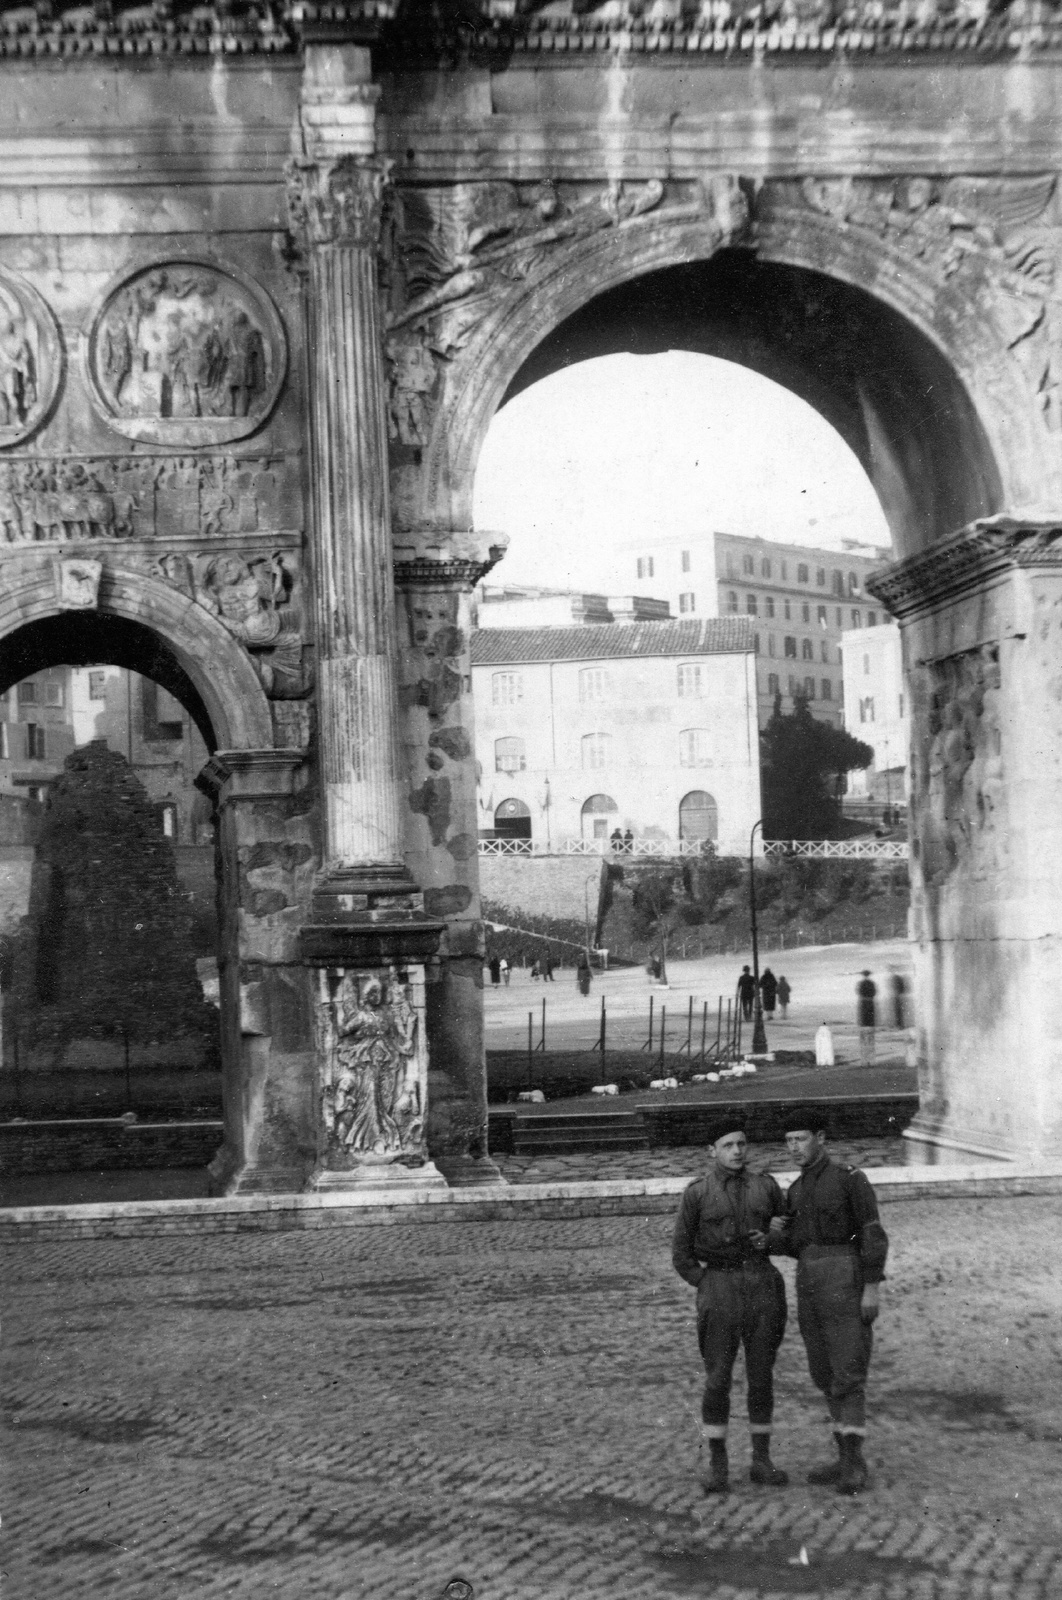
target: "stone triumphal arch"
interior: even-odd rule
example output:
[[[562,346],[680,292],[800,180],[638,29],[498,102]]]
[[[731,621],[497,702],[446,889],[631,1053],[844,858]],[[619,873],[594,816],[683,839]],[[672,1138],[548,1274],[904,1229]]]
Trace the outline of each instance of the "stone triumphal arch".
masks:
[[[217,812],[226,1132],[214,1179],[223,1190],[490,1181],[486,1142],[469,630],[471,588],[504,555],[505,531],[475,529],[471,511],[476,458],[492,416],[507,394],[565,362],[612,349],[694,348],[746,363],[796,390],[836,426],[868,468],[901,556],[873,587],[900,620],[914,720],[911,810],[922,1140],[992,1154],[1062,1154],[1062,1030],[1053,996],[1062,935],[1062,850],[1057,848],[1062,754],[1062,199],[1058,188],[1062,27],[1046,2],[843,5],[836,0],[617,0],[304,3],[54,5],[0,5],[0,673],[5,685],[48,661],[108,659],[151,670],[195,715],[212,755],[200,779]]]

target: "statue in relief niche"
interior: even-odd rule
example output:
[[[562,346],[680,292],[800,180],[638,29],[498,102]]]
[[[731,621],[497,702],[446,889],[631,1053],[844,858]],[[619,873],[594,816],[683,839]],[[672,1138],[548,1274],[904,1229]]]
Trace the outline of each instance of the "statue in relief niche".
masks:
[[[54,317],[46,303],[32,286],[16,275],[0,268],[0,446],[8,446],[29,437],[43,421],[55,397],[60,379],[62,360],[61,342]]]
[[[282,553],[246,559],[227,551],[204,561],[199,567],[195,579],[195,597],[251,654],[266,693],[275,698],[296,698],[306,692],[298,614],[291,602],[295,580],[287,557]]]
[[[333,1000],[334,1044],[332,1084],[326,1091],[326,1120],[341,1152],[386,1157],[397,1155],[422,1138],[423,1121],[416,1067],[417,1017],[394,967],[386,979],[375,975],[344,974]]]
[[[25,319],[17,315],[0,316],[0,426],[10,427],[24,425],[32,412],[38,397],[35,359]]]

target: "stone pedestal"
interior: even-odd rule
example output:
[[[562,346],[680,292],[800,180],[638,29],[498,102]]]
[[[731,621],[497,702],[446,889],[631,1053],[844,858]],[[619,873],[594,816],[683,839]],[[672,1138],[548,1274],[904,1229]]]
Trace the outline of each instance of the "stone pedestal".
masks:
[[[900,618],[913,729],[910,788],[912,907],[920,1110],[908,1136],[926,1160],[987,1156],[1033,1160],[1062,1156],[1062,1014],[1057,997],[1062,945],[1062,526],[998,517],[972,526],[874,579],[869,587]]]
[[[221,990],[224,1141],[209,1170],[214,1193],[287,1192],[301,1189],[314,1165],[316,1142],[312,1085],[315,1050],[312,986],[299,950],[301,907],[308,893],[317,852],[310,818],[298,790],[304,754],[296,749],[216,753],[197,781],[215,804],[217,872],[220,887],[219,976]]]
[[[397,615],[400,722],[407,780],[406,859],[416,880],[424,886],[425,911],[445,922],[439,980],[428,988],[427,1019],[431,1056],[428,1138],[433,1157],[452,1185],[500,1182],[500,1172],[487,1155],[487,1103],[482,1001],[483,937],[480,915],[476,815],[476,774],[470,652],[471,590],[502,556],[507,542],[504,536],[463,532],[396,533],[394,543]]]
[[[315,1093],[316,1160],[311,1184],[319,1187],[442,1180],[426,1159],[424,1138],[427,1080],[423,968],[434,960],[442,925],[424,914],[421,895],[405,864],[395,682],[395,630],[387,460],[386,404],[376,266],[384,167],[373,157],[373,88],[367,51],[348,45],[311,46],[306,52],[302,98],[304,153],[289,170],[289,211],[304,270],[309,376],[313,501],[312,529],[324,862],[302,938],[302,958],[314,971],[318,1068]]]

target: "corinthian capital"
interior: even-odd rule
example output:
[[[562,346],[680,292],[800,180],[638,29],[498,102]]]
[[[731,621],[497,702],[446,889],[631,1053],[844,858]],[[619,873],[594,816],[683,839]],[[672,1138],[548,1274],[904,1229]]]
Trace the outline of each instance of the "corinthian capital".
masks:
[[[303,248],[325,245],[343,245],[374,250],[379,239],[381,198],[386,179],[386,164],[382,161],[349,156],[334,160],[296,159],[290,162],[287,171],[287,197],[289,221],[292,232]]]

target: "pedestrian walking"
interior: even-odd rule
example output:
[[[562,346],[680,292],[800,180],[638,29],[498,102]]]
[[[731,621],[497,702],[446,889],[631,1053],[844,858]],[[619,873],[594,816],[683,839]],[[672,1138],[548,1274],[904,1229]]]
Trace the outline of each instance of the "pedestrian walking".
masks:
[[[579,992],[583,995],[589,995],[592,973],[590,962],[586,950],[581,950],[576,967],[576,976]]]
[[[893,1025],[896,1029],[903,1030],[907,1025],[907,983],[905,977],[894,965],[890,970],[890,977],[889,982]]]
[[[777,997],[782,1020],[786,1020],[788,1007],[790,1001],[791,989],[789,982],[784,975],[780,975],[777,982]]]
[[[760,991],[763,1012],[768,1019],[773,1020],[777,996],[778,982],[770,968],[766,967],[760,978]]]
[[[706,1374],[702,1402],[700,1481],[705,1493],[723,1493],[729,1488],[727,1443],[732,1375],[739,1347],[744,1347],[747,1382],[747,1403],[752,1449],[749,1479],[756,1484],[781,1487],[789,1477],[770,1460],[770,1437],[773,1419],[773,1367],[784,1333],[787,1313],[784,1280],[766,1254],[772,1225],[781,1238],[786,1210],[779,1186],[770,1174],[749,1172],[747,1132],[739,1117],[722,1113],[710,1130],[709,1165],[706,1174],[685,1188],[673,1233],[672,1262],[679,1275],[695,1288],[698,1343]]]
[[[506,958],[502,957],[500,964],[501,977],[504,986],[509,986],[510,981],[511,969],[510,964]]]
[[[554,972],[556,964],[551,954],[547,954],[543,963],[543,980],[553,982],[554,980]]]
[[[634,835],[629,828],[623,833],[623,848],[624,852],[629,854],[633,852]]]
[[[500,980],[501,965],[499,957],[495,954],[489,958],[488,967],[492,987],[498,987]]]
[[[621,830],[617,827],[612,832],[609,839],[610,847],[613,852],[622,852],[624,840]]]
[[[832,1160],[825,1150],[827,1133],[822,1112],[812,1106],[793,1106],[785,1116],[786,1147],[802,1171],[787,1192],[785,1221],[771,1223],[771,1248],[781,1240],[787,1253],[797,1258],[798,1325],[805,1345],[811,1381],[826,1396],[838,1459],[808,1472],[809,1484],[834,1484],[839,1493],[852,1494],[866,1487],[868,1473],[862,1450],[866,1429],[866,1384],[873,1343],[872,1328],[879,1311],[879,1284],[883,1280],[889,1240],[881,1225],[874,1191],[864,1172]]]
[[[737,982],[737,996],[741,1009],[743,1019],[747,1021],[751,1020],[756,989],[756,983],[748,965],[744,966]]]
[[[861,1066],[870,1066],[873,1062],[875,1053],[876,1001],[877,988],[868,969],[863,969],[861,979],[857,986],[857,1020],[859,1029],[860,1061]]]

